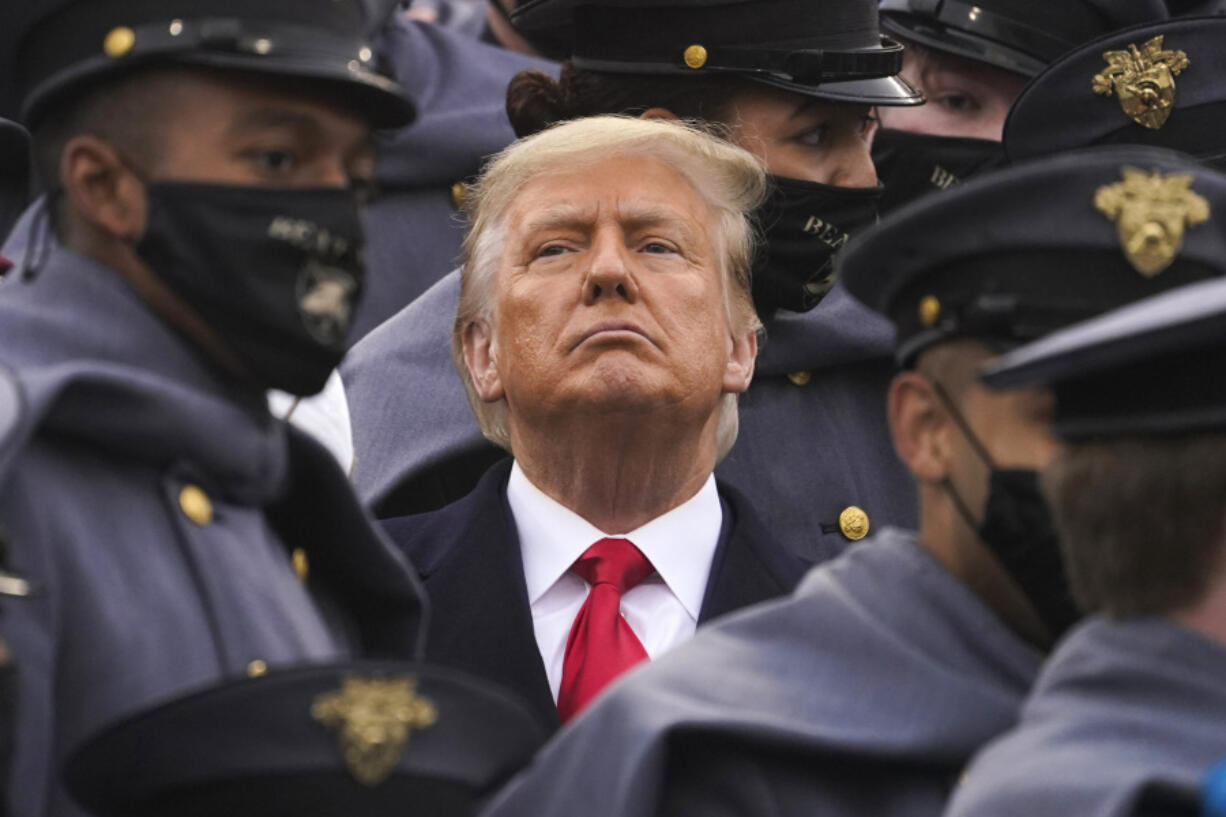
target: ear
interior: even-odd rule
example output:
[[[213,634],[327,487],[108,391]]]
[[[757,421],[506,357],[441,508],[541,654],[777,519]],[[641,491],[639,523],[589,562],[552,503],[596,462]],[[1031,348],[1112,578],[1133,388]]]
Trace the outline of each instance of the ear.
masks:
[[[896,451],[902,461],[920,482],[940,482],[950,474],[952,451],[949,439],[950,419],[930,380],[917,372],[905,371],[895,377],[889,388],[887,410],[889,423]]]
[[[645,120],[679,120],[678,116],[670,110],[662,107],[652,107],[640,114],[639,118]]]
[[[493,403],[503,398],[505,394],[497,368],[496,353],[496,346],[491,326],[485,319],[475,319],[466,325],[463,331],[462,342],[465,363],[478,395],[484,402]]]
[[[92,135],[79,135],[69,140],[62,153],[60,165],[60,180],[73,211],[83,220],[98,230],[124,242],[135,242],[144,234],[147,222],[147,201],[142,184],[124,164],[113,147],[104,141]]]
[[[722,388],[723,393],[744,393],[750,386],[754,373],[758,347],[758,337],[756,332],[748,331],[731,337],[731,348],[727,363]]]

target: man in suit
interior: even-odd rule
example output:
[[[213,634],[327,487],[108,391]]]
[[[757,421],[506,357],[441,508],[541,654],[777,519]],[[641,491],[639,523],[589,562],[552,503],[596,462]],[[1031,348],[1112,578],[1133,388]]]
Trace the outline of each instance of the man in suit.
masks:
[[[551,123],[601,113],[692,118],[716,123],[731,141],[759,156],[772,178],[772,194],[756,214],[767,233],[753,270],[767,336],[751,388],[741,401],[740,445],[719,465],[719,477],[771,512],[764,522],[780,545],[810,564],[832,558],[876,526],[915,523],[915,487],[891,448],[881,400],[893,371],[890,324],[852,299],[831,275],[833,255],[849,236],[875,221],[876,183],[869,152],[873,126],[870,105],[918,105],[922,98],[896,77],[902,50],[877,34],[875,0],[708,2],[704,0],[581,0],[538,0],[520,5],[516,17],[525,33],[563,38],[570,54],[559,81],[528,72],[518,75],[506,94],[520,136],[539,131]],[[446,348],[460,289],[458,273],[452,273],[357,345],[342,367],[354,420],[357,465],[353,476],[359,492],[381,518],[436,509],[467,494],[491,464],[506,455],[483,438],[469,411]]]
[[[1194,792],[1226,754],[1226,574],[1226,390],[1226,281],[1214,280],[1189,286],[1073,328],[1007,356],[988,369],[987,384],[1000,388],[1041,383],[1055,390],[1054,429],[1065,447],[1043,478],[1060,530],[1074,592],[1091,617],[1068,637],[1047,664],[1023,710],[1019,724],[976,759],[947,813],[979,817],[1046,814],[1122,817],[1136,813],[1186,813],[1172,808],[1156,809],[1153,800],[1178,803],[1178,793]],[[1221,234],[1225,214],[1218,199],[1195,201],[1207,191],[1199,178],[1189,186],[1180,182],[1163,197],[1140,197],[1129,205],[1142,211],[1131,223],[1154,234],[1168,226],[1172,215],[1193,207],[1205,218],[1197,228]],[[1167,257],[1188,253],[1176,240],[1153,243]],[[1201,261],[1226,273],[1221,252]]]
[[[630,675],[557,738],[487,812],[488,817],[560,817],[581,812],[592,817],[859,815],[937,816],[973,752],[1010,727],[1048,649],[1074,619],[1052,526],[1037,485],[1037,472],[1057,450],[1048,425],[1052,396],[1040,387],[996,393],[977,384],[976,369],[999,349],[1042,335],[1079,317],[1211,274],[1223,241],[1217,232],[1189,227],[1185,257],[1158,276],[1145,276],[1126,259],[1112,219],[1094,209],[1095,190],[1118,181],[1122,166],[1154,167],[1176,174],[1198,166],[1175,153],[1133,147],[1051,159],[979,179],[887,220],[848,247],[839,267],[851,292],[890,317],[898,329],[898,358],[908,369],[895,377],[887,400],[894,443],[919,484],[921,523],[918,532],[889,529],[811,572],[792,597],[755,606],[715,622],[668,656]],[[1226,196],[1220,180],[1197,176],[1197,186],[1218,205]]]
[[[515,145],[497,159],[476,187],[452,347],[482,431],[515,459],[489,471],[471,495],[434,513],[389,520],[385,527],[420,571],[433,604],[429,658],[486,676],[518,691],[555,724],[574,715],[617,673],[690,637],[699,621],[788,590],[802,566],[765,538],[751,510],[735,492],[718,486],[711,472],[737,436],[736,396],[751,383],[759,326],[747,288],[752,241],[747,214],[765,190],[765,177],[750,154],[705,134],[667,122],[596,116],[552,129]]]
[[[272,387],[305,396],[319,390],[343,353],[364,277],[360,189],[373,173],[372,129],[408,122],[413,106],[394,83],[375,71],[359,0],[31,0],[0,5],[1,107],[16,110],[33,135],[37,170],[48,197],[32,214],[31,240],[0,287],[0,522],[9,551],[5,569],[40,590],[21,597],[0,594],[0,631],[17,664],[17,729],[9,792],[10,812],[25,816],[82,814],[60,784],[59,764],[76,743],[107,722],[195,687],[284,665],[358,657],[413,658],[423,615],[418,583],[406,563],[365,516],[335,459],[314,441],[269,416],[265,394]]]

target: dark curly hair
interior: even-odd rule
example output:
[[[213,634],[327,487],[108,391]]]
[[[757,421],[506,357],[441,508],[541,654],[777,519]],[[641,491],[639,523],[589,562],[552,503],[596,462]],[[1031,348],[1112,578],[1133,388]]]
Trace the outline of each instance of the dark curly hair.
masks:
[[[557,81],[539,70],[524,71],[514,77],[507,90],[507,113],[516,134],[521,138],[543,130],[556,123],[576,118],[602,114],[639,115],[652,108],[664,108],[683,119],[722,123],[729,119],[734,98],[750,86],[749,80],[733,75],[708,74],[693,77],[611,73],[582,70],[567,60]]]

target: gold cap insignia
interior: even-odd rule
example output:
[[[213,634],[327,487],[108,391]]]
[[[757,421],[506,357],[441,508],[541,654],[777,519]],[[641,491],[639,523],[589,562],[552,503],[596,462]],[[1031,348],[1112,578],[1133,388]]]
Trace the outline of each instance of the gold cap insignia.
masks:
[[[425,729],[435,724],[438,718],[437,709],[431,701],[417,694],[416,678],[365,678],[350,676],[345,678],[339,691],[318,696],[313,703],[310,713],[314,719],[332,729],[339,729],[340,747],[346,766],[355,779],[367,786],[377,786],[390,775],[402,757],[412,729]]]
[[[1160,171],[1147,172],[1126,166],[1122,171],[1123,181],[1101,187],[1096,191],[1094,202],[1095,208],[1116,223],[1119,240],[1129,263],[1146,278],[1156,276],[1171,264],[1181,250],[1185,228],[1208,221],[1210,214],[1210,203],[1191,189],[1192,176],[1188,174],[1163,175]]]
[[[1163,36],[1159,35],[1144,43],[1139,50],[1135,44],[1129,44],[1128,50],[1108,51],[1102,55],[1109,65],[1093,78],[1092,86],[1094,93],[1108,97],[1113,94],[1118,97],[1122,110],[1139,124],[1151,130],[1160,129],[1168,119],[1174,103],[1176,89],[1174,77],[1179,75],[1189,64],[1188,56],[1183,50],[1163,50]]]

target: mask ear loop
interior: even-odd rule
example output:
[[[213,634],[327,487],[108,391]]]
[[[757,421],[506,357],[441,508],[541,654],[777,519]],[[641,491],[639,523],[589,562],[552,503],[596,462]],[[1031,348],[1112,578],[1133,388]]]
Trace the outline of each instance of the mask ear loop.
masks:
[[[960,431],[976,453],[991,471],[997,469],[993,459],[940,382],[930,378],[934,391]],[[947,475],[940,484],[950,497],[956,510],[970,529],[978,535],[982,522],[976,520],[969,507],[955,488]]]

